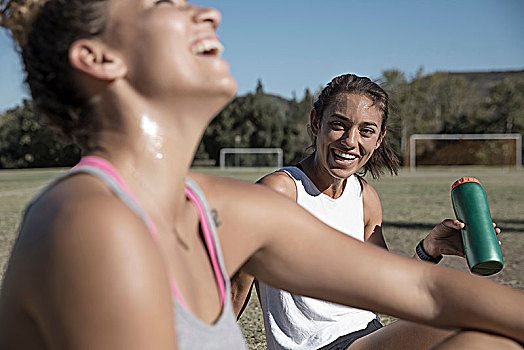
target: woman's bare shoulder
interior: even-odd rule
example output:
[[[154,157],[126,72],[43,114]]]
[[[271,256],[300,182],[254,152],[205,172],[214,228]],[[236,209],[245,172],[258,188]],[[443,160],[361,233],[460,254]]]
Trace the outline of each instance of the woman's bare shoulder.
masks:
[[[275,191],[295,200],[296,198],[296,188],[293,180],[285,172],[276,172],[266,175],[257,181],[257,184],[261,184],[265,186],[258,186],[250,182],[246,181],[218,176],[199,173],[190,173],[190,177],[195,181],[204,192],[209,201],[218,195],[230,197],[240,195],[246,196],[263,194],[268,192],[263,187],[268,187]]]
[[[130,328],[121,332],[139,329],[145,315],[139,310],[149,310],[168,320],[171,313],[164,314],[163,308],[169,309],[170,301],[169,285],[164,264],[155,243],[141,219],[117,197],[98,183],[85,176],[75,176],[56,185],[36,201],[25,218],[9,269],[12,287],[26,292],[18,297],[18,303],[45,323],[46,333],[60,339],[82,337],[81,333],[68,333],[59,325],[73,322],[79,325],[76,329],[90,330],[97,335],[93,341],[105,342],[103,329],[125,318]],[[96,299],[96,303],[88,302]]]
[[[381,233],[382,219],[382,208],[380,199],[375,189],[366,181],[359,177],[362,185],[362,196],[363,208],[365,231],[365,240],[368,241],[373,236],[380,238],[378,241],[380,246],[386,246]]]
[[[362,196],[364,204],[364,207],[368,206],[369,207],[373,207],[377,205],[377,204],[380,205],[380,200],[378,194],[371,184],[364,179],[362,177],[358,176],[358,180],[359,180],[362,187]]]
[[[264,185],[278,192],[283,194],[287,197],[292,199],[296,201],[297,193],[296,185],[292,178],[284,171],[279,171],[268,174],[256,182],[263,185]]]
[[[48,237],[53,239],[53,235],[60,235],[73,229],[83,231],[93,231],[92,235],[100,234],[98,229],[105,227],[105,231],[111,228],[110,223],[125,224],[130,221],[134,223],[142,222],[137,215],[98,178],[85,174],[78,174],[62,181],[55,185],[34,201],[27,213],[23,224],[22,231],[36,231],[36,227],[51,235]],[[144,224],[140,225],[145,229]]]
[[[87,175],[79,175],[67,179],[54,186],[37,199],[28,211],[23,222],[14,254],[25,257],[20,260],[36,269],[48,263],[47,259],[51,259],[55,262],[62,258],[62,263],[51,265],[60,272],[81,260],[88,265],[92,262],[96,264],[100,254],[107,251],[116,253],[135,249],[147,251],[149,241],[153,245],[152,240],[144,223],[134,212],[108,189],[100,184],[94,177]],[[118,260],[111,263],[120,263]]]

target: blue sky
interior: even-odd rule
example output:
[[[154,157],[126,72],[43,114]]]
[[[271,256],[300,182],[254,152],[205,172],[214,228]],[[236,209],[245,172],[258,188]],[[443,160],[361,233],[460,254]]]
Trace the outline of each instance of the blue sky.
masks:
[[[222,12],[223,21],[218,33],[226,48],[224,56],[230,63],[232,73],[239,85],[239,95],[255,90],[257,79],[262,79],[265,91],[289,98],[295,93],[301,99],[306,87],[314,91],[338,74],[349,72],[376,78],[385,70],[394,68],[402,70],[410,77],[422,66],[427,74],[436,71],[479,71],[524,69],[524,0],[407,0],[387,1],[325,0],[321,1],[301,0],[221,0],[195,0],[195,4],[217,8]],[[24,85],[21,65],[5,30],[0,30],[0,112],[17,105],[28,94]]]

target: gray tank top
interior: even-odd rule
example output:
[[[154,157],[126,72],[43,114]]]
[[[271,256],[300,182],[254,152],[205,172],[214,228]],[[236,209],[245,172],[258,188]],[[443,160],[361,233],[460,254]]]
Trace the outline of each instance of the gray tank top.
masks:
[[[230,298],[230,281],[226,272],[220,245],[217,236],[215,224],[203,193],[195,182],[191,178],[186,178],[186,186],[198,199],[200,206],[204,208],[205,215],[200,217],[201,224],[206,220],[211,232],[219,268],[225,287],[225,296],[221,313],[216,322],[210,325],[205,323],[196,317],[173,296],[174,313],[178,346],[179,350],[192,349],[204,350],[221,349],[247,349],[244,340],[234,314]],[[103,180],[118,197],[135,212],[151,231],[152,222],[146,213],[135,200],[132,194],[111,165],[105,160],[97,158],[95,164],[83,165],[82,161],[74,168],[54,180],[40,192],[42,194],[55,184],[67,177],[80,172],[92,174]],[[27,209],[29,209],[32,203],[40,196],[36,196]],[[208,254],[211,247],[208,246]]]

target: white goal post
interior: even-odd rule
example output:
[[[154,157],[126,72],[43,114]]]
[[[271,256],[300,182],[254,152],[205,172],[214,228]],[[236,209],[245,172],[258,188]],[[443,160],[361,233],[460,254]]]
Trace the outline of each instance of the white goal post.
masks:
[[[516,169],[521,171],[522,163],[522,138],[521,134],[414,134],[410,136],[409,149],[409,157],[410,171],[415,171],[416,163],[416,141],[419,140],[515,140],[516,147],[515,154]]]
[[[278,168],[282,168],[283,164],[283,150],[280,148],[222,148],[220,151],[219,164],[221,170],[225,170],[227,166],[226,165],[226,155],[231,154],[239,155],[242,154],[276,154],[276,159],[277,161],[275,166]],[[238,163],[238,157],[237,160]]]

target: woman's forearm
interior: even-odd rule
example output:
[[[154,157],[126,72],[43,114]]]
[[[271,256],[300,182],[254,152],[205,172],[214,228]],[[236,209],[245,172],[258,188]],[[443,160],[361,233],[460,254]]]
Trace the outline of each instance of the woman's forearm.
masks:
[[[262,186],[246,185],[241,188],[242,203],[230,200],[224,210],[225,222],[229,215],[235,215],[235,225],[227,227],[238,233],[230,235],[250,243],[241,244],[236,240],[234,246],[237,250],[249,245],[250,258],[244,266],[247,273],[268,284],[294,293],[384,313],[403,319],[435,326],[454,328],[471,328],[495,332],[524,341],[524,323],[519,319],[524,313],[524,294],[499,285],[484,278],[395,255],[373,245],[365,244],[335,230],[316,219],[305,210],[286,198]],[[261,217],[270,219],[260,221]]]
[[[504,335],[524,343],[524,294],[519,291],[506,287],[482,277],[464,273],[449,269],[438,268],[433,270],[431,276],[428,280],[428,290],[435,300],[438,312],[436,316],[437,322],[454,327],[479,329]],[[459,285],[461,288],[449,288],[451,284]]]
[[[435,326],[450,328],[469,328],[493,332],[524,341],[524,322],[520,319],[524,313],[524,294],[497,284],[484,278],[394,255],[381,249],[349,239],[338,232],[323,233],[319,235],[309,231],[317,229],[327,231],[331,229],[312,222],[300,228],[300,234],[294,238],[281,238],[287,242],[292,241],[293,245],[275,242],[275,246],[263,249],[259,252],[261,265],[252,273],[261,275],[256,277],[280,288],[296,293],[384,313],[404,319]]]

